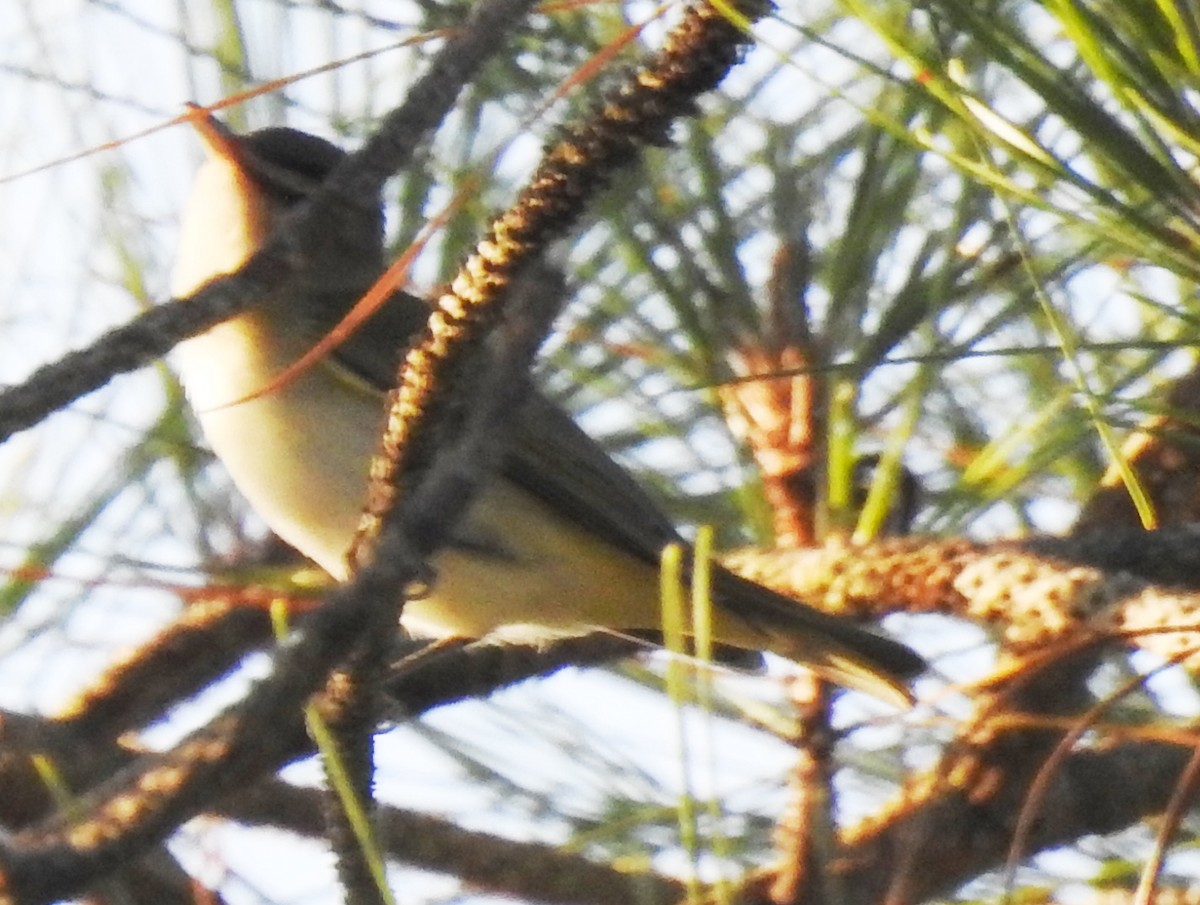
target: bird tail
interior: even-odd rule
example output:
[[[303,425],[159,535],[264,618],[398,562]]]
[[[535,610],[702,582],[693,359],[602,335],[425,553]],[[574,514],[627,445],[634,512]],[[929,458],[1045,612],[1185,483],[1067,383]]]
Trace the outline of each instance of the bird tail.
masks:
[[[737,645],[767,650],[803,665],[825,679],[866,693],[901,707],[911,706],[914,698],[906,683],[926,668],[925,660],[905,645],[828,614],[722,569],[714,569],[712,594],[720,626],[718,636]]]

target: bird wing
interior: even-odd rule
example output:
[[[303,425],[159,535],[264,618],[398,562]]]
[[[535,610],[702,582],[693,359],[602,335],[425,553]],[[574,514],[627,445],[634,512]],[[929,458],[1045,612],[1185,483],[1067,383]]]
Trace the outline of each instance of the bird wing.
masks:
[[[502,467],[502,475],[567,519],[635,557],[655,564],[664,545],[679,538],[675,528],[641,486],[563,411],[532,387],[520,408],[508,439],[509,451]],[[394,384],[397,365],[416,331],[426,322],[430,307],[415,297],[399,292],[333,352],[334,363],[383,391]],[[312,325],[317,331],[328,331],[334,323]]]
[[[501,474],[560,515],[629,554],[651,564],[657,563],[663,546],[680,538],[674,527],[639,484],[559,408],[531,387],[517,414],[508,440],[509,448]],[[714,600],[759,634],[759,645],[809,665],[825,676],[903,705],[909,695],[901,680],[920,671],[924,661],[905,646],[821,612],[719,568],[714,571]],[[395,380],[395,364],[428,313],[428,306],[411,296],[398,295],[334,353],[338,364],[382,390]],[[383,346],[395,350],[386,356],[379,353]]]
[[[651,563],[657,563],[663,546],[679,539],[675,528],[641,486],[561,409],[534,390],[521,408],[512,433],[510,451],[502,472],[506,477],[569,519],[628,553]]]

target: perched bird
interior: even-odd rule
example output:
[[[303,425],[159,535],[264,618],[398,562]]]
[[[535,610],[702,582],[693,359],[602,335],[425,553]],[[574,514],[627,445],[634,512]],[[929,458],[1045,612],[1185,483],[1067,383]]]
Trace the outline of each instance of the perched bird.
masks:
[[[247,499],[276,533],[340,579],[348,574],[346,557],[366,496],[368,466],[382,428],[384,395],[404,348],[429,313],[426,304],[401,292],[332,354],[277,387],[273,380],[314,345],[364,293],[385,267],[381,205],[351,209],[299,288],[262,298],[256,307],[180,345],[178,362],[189,399],[210,443]],[[427,596],[407,602],[402,623],[417,635],[478,637],[504,625],[536,625],[558,630],[610,629],[647,632],[661,627],[657,570],[660,551],[679,534],[639,486],[561,411],[532,389],[511,425],[510,450],[499,475],[489,483],[456,531],[454,541],[432,560],[434,582]],[[271,128],[238,137],[212,118],[196,119],[208,152],[187,204],[171,292],[181,298],[237,268],[263,243],[280,217],[319,185],[345,154],[327,141],[292,129]],[[715,638],[723,645],[776,652],[836,681],[898,704],[911,700],[904,682],[923,668],[923,661],[908,648],[717,568],[713,580]]]

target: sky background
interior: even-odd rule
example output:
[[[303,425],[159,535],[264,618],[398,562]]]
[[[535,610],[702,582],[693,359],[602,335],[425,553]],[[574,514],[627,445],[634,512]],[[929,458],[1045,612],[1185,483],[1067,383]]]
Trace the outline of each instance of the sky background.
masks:
[[[187,101],[214,102],[234,89],[215,61],[225,24],[209,4],[155,1],[20,0],[0,24],[0,360],[0,383],[10,384],[164,299],[179,215],[202,150],[186,125],[171,125]],[[155,365],[127,375],[0,447],[0,568],[13,569],[37,544],[57,551],[52,575],[31,590],[8,587],[5,604],[21,606],[0,631],[0,706],[51,712],[124,648],[147,635],[179,610],[174,586],[198,584],[197,564],[236,551],[245,522],[252,537],[263,533],[217,468],[204,470],[193,485],[180,480],[180,461],[200,453],[180,414],[178,387],[168,368]],[[760,730],[690,717],[684,758],[675,707],[629,678],[570,671],[484,702],[454,706],[386,737],[381,789],[387,799],[457,818],[469,827],[554,840],[600,816],[614,798],[642,801],[664,823],[684,784],[725,799],[732,825],[775,816],[792,751]],[[310,9],[278,0],[248,0],[238,6],[255,85],[377,49],[378,55],[305,79],[221,114],[240,129],[284,123],[351,143],[400,98],[432,46],[394,47],[414,35],[419,11],[396,1]],[[747,104],[787,122],[822,108],[811,131],[798,130],[796,153],[813,153],[831,143],[850,114],[822,109],[843,87],[864,104],[872,97],[847,56],[809,45],[804,57],[786,57],[798,34],[782,17],[765,28],[766,47],[729,81],[729,92],[754,92]],[[201,821],[188,832],[192,860],[214,874],[233,871],[243,900],[328,901],[335,895],[324,854],[292,859],[288,871],[251,869],[279,840]],[[450,175],[466,161],[486,166],[500,178],[478,208],[499,203],[529,166],[562,109],[533,118],[534,103],[523,96],[487,113],[479,142],[470,145],[454,120],[442,131],[427,166],[438,175]],[[1067,391],[1032,410],[1025,383],[1004,361],[960,361],[962,399],[1000,427],[1016,460],[1076,402]],[[702,424],[686,442],[661,429],[637,451],[660,483],[700,497],[737,483],[747,472],[724,432]],[[1145,325],[1135,290],[1171,295],[1172,277],[1146,272],[1133,287],[1118,269],[1087,268],[1060,297],[1097,339],[1136,333]],[[652,402],[685,421],[697,394],[666,392],[695,378],[683,367],[647,378],[633,354],[627,365],[645,396],[585,411],[588,429],[637,433]],[[603,248],[613,235],[601,225],[582,235],[569,254],[581,274],[593,267],[566,322],[577,326],[621,291],[641,298],[609,273],[631,247]],[[722,197],[731,212],[764,225],[771,176],[754,155],[764,153],[760,130],[731,130],[722,149],[748,163]],[[936,194],[916,205],[874,292],[896,291],[925,235],[950,223],[955,213]],[[976,679],[993,663],[981,631],[961,630],[924,637],[927,653],[955,649],[937,665],[956,680]],[[149,737],[163,745],[237,696],[265,664],[255,659],[238,678],[184,708]],[[1066,528],[1077,508],[1059,474],[1039,475],[1029,524],[1048,531]],[[854,743],[869,751],[895,743],[892,712],[856,696],[838,711],[841,726],[871,716],[880,725],[855,733]],[[817,245],[837,242],[850,197],[839,182],[829,189],[809,234]],[[954,442],[935,426],[912,441],[906,461],[938,489],[934,464]],[[1023,524],[1003,500],[970,521],[974,537],[1009,535]],[[766,280],[771,251],[765,226],[736,250],[756,287]],[[778,670],[767,679],[731,678],[725,691],[773,707],[782,699]],[[938,319],[939,339],[967,336],[994,313],[985,304]],[[593,369],[596,344],[577,343],[564,330],[549,349]],[[616,320],[600,338],[612,348],[637,346],[643,324]],[[842,805],[850,812],[889,785],[855,774]],[[912,377],[913,366],[886,367],[865,408]],[[684,266],[694,224],[683,223],[681,246],[655,249],[664,270]],[[825,37],[864,54],[876,53],[879,43],[839,28]],[[672,311],[651,305],[637,313],[670,335]],[[1038,241],[1060,226],[1035,214],[1021,222]],[[968,705],[953,692],[936,701],[944,713],[964,715]],[[452,880],[417,888],[430,897],[459,895]],[[417,275],[427,282],[441,265],[436,244]],[[1173,698],[1189,713],[1196,699],[1177,677]],[[668,844],[658,866],[683,871],[682,855]],[[808,300],[819,317],[831,304],[818,285]],[[565,394],[576,392],[568,369],[549,378]],[[650,3],[621,6],[630,20],[649,15]],[[1029,335],[1019,326],[991,338],[1017,343]],[[1030,99],[1015,92],[1007,112],[1017,118]],[[315,768],[306,764],[289,775],[312,782]],[[769,66],[779,74],[761,87],[754,81]],[[434,210],[450,196],[444,189],[429,196]],[[661,32],[652,26],[641,39],[652,46]],[[527,52],[529,72],[548,64]],[[392,233],[405,231],[393,209]]]

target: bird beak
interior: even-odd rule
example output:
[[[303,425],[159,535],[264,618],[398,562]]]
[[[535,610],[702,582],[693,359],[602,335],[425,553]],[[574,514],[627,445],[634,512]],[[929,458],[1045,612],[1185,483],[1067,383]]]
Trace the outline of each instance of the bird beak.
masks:
[[[197,132],[207,152],[212,158],[223,161],[240,170],[246,171],[245,148],[238,136],[223,123],[217,119],[205,108],[189,102],[187,119]]]

